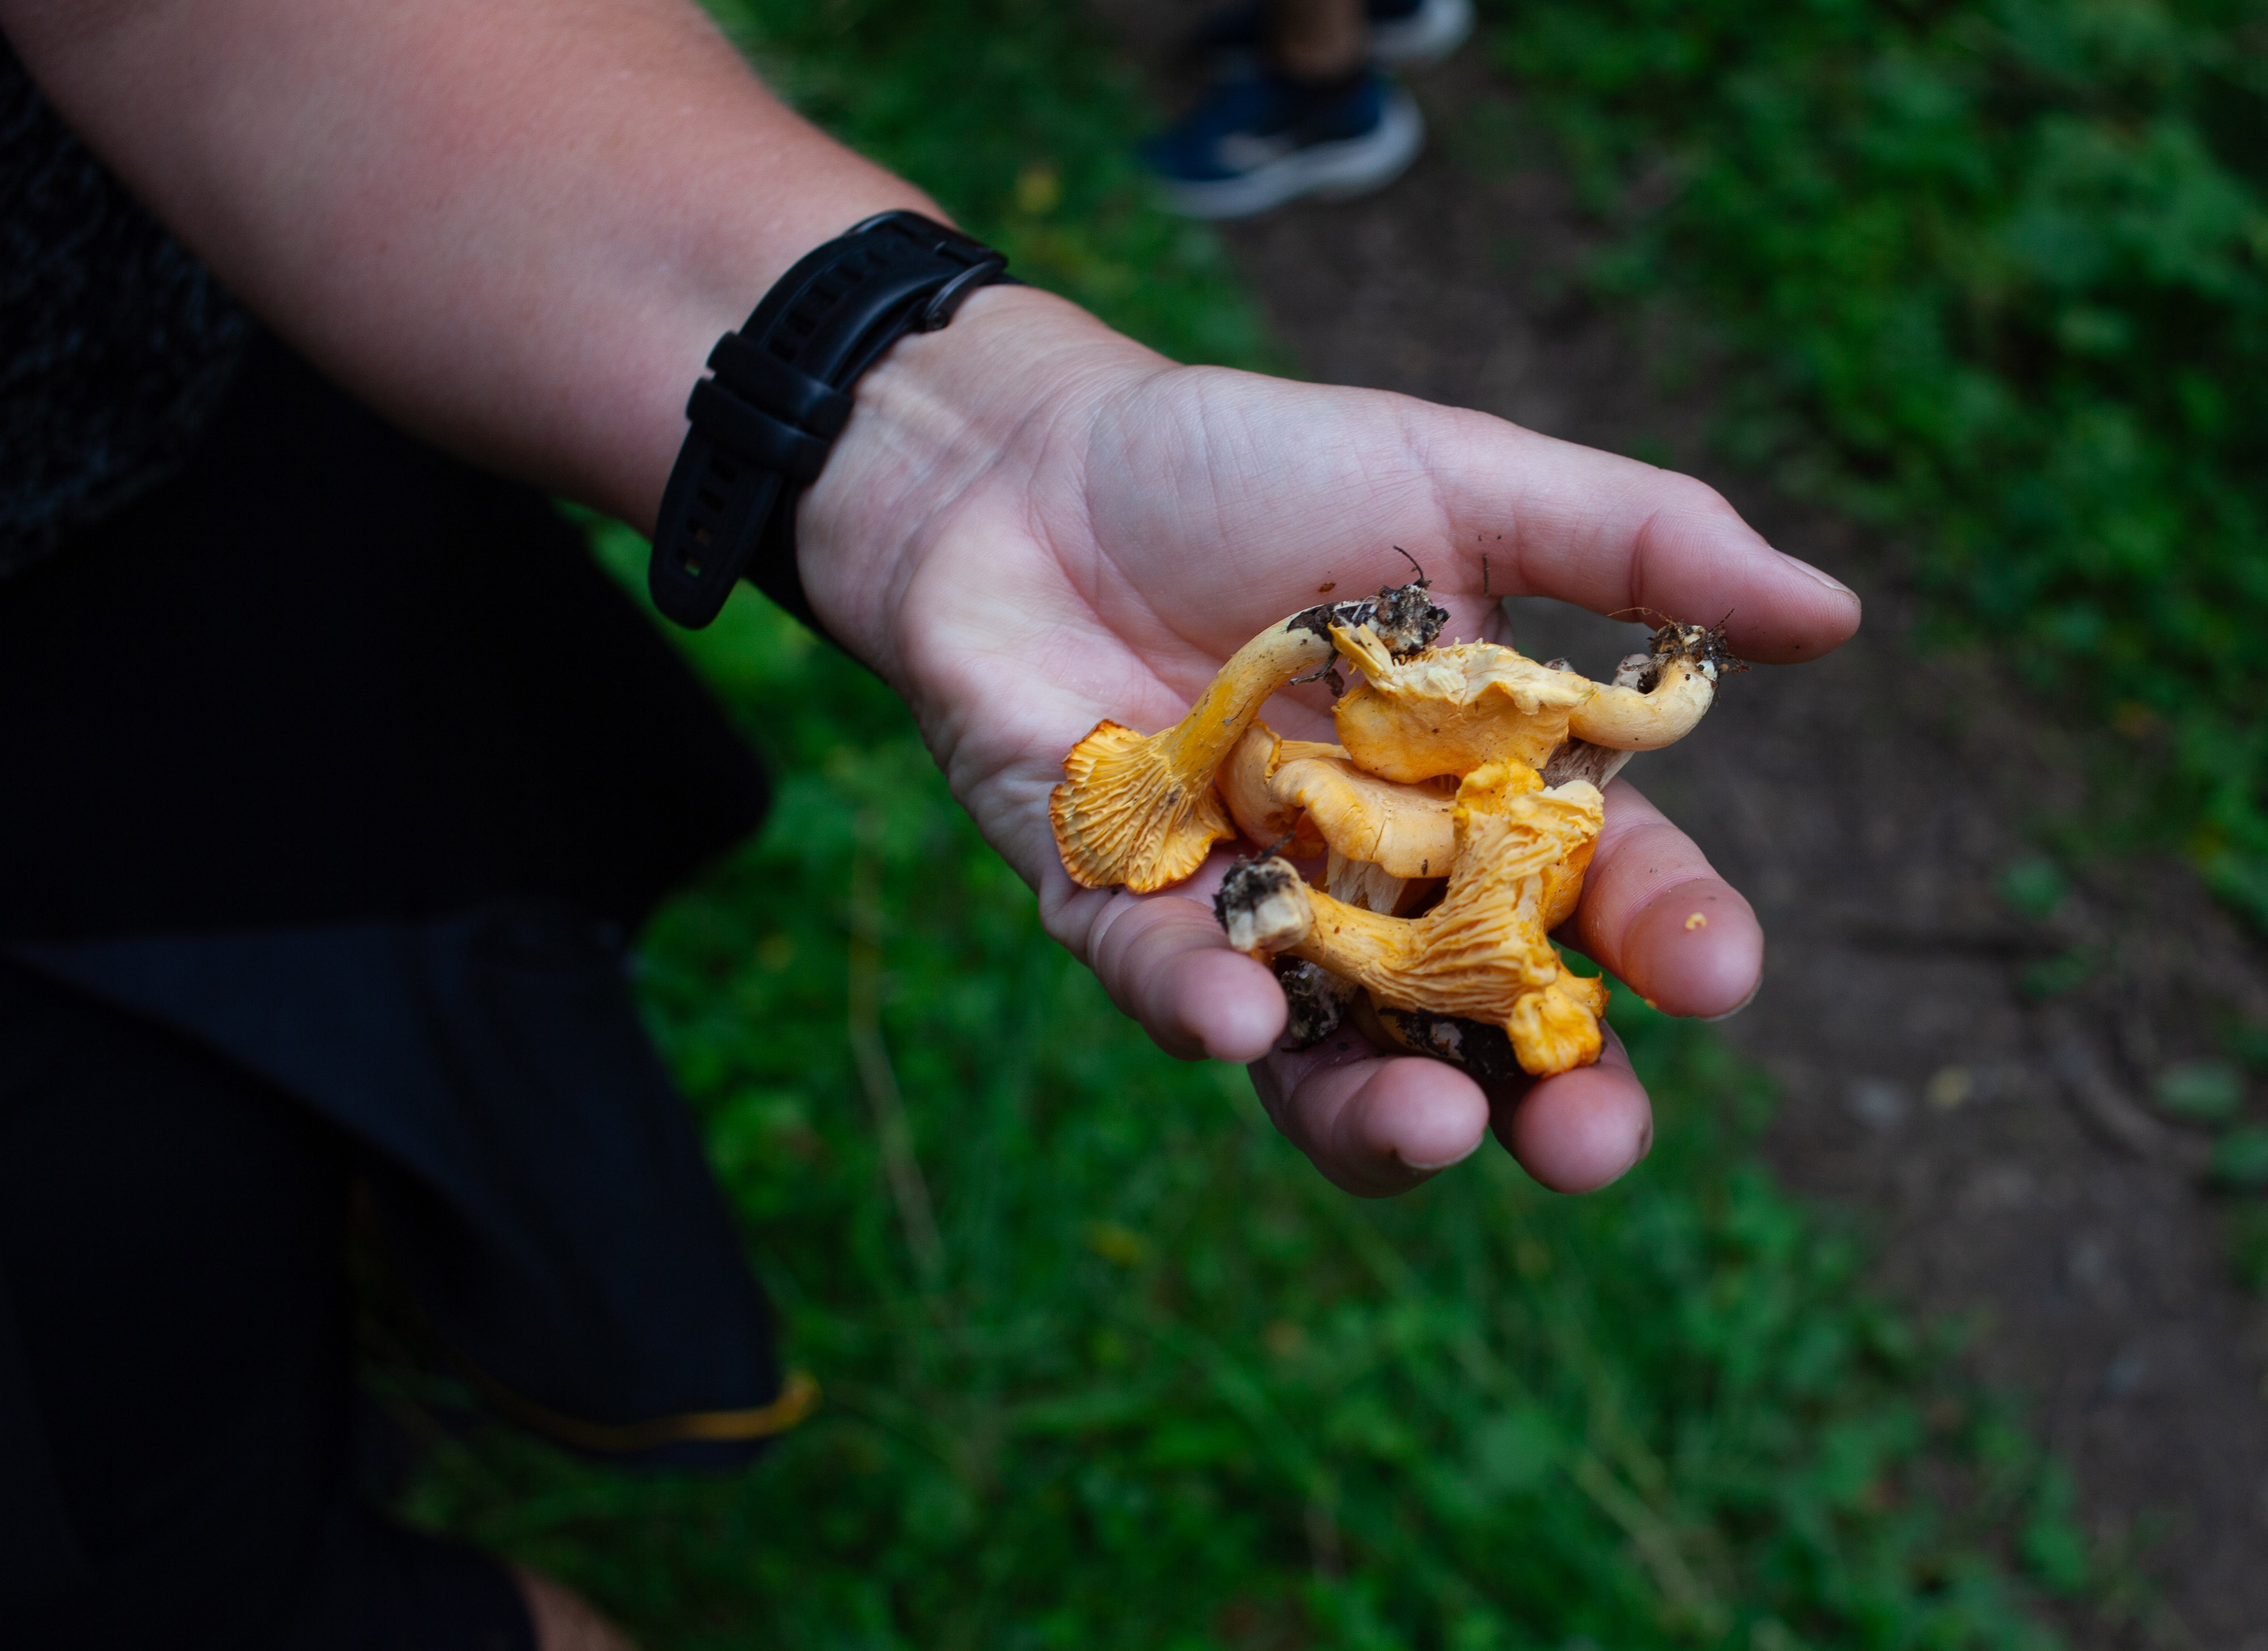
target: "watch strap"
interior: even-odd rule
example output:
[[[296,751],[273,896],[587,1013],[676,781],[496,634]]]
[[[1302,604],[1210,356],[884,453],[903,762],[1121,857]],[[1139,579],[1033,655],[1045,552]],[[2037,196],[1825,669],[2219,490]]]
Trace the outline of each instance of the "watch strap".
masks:
[[[677,623],[697,628],[713,621],[737,580],[744,577],[804,623],[820,630],[799,573],[793,516],[801,489],[817,477],[852,409],[851,387],[865,371],[905,333],[941,328],[977,287],[1006,279],[1004,255],[917,213],[897,210],[871,217],[805,256],[775,284],[739,332],[725,334],[707,359],[711,375],[696,383],[686,409],[690,427],[665,490],[649,568],[649,586],[657,608]]]

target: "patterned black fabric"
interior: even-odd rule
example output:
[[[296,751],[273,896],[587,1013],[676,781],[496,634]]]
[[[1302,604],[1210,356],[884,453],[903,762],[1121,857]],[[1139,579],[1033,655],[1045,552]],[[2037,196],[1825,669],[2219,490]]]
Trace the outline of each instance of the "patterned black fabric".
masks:
[[[252,330],[248,316],[209,270],[168,233],[55,115],[3,38],[0,41],[0,579],[48,556],[73,531],[98,521],[173,471],[220,402]]]

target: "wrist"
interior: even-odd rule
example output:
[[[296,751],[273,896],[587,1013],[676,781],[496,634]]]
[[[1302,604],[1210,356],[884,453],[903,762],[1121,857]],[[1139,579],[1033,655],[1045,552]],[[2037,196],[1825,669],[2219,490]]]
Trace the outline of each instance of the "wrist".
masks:
[[[651,261],[664,274],[663,287],[637,326],[622,330],[616,348],[594,380],[603,390],[580,415],[589,426],[576,445],[593,464],[568,490],[652,537],[665,487],[686,440],[688,390],[708,372],[707,360],[720,337],[744,327],[753,305],[803,255],[867,216],[902,209],[946,222],[940,210],[918,191],[845,151],[821,156],[846,174],[818,206],[799,195],[733,234],[719,233],[713,223],[698,225],[680,243],[665,243]]]
[[[903,692],[914,689],[920,669],[906,624],[913,593],[939,543],[952,536],[1028,530],[1028,522],[988,516],[1028,505],[1041,453],[1066,436],[1066,422],[1089,418],[1112,389],[1170,365],[1067,301],[1032,288],[993,285],[972,295],[948,328],[902,338],[858,382],[852,411],[825,469],[802,497],[798,519],[800,572],[811,602],[832,633]]]

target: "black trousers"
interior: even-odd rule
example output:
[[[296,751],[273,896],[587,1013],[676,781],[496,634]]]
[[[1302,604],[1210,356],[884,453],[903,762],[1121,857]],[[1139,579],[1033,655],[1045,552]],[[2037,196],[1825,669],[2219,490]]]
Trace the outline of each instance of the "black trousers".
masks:
[[[180,1031],[7,960],[11,947],[191,943],[340,925],[431,925],[521,900],[630,932],[664,892],[755,825],[764,802],[762,771],[724,715],[539,493],[483,475],[392,431],[264,338],[187,468],[42,565],[0,584],[0,1647],[494,1651],[531,1643],[518,1593],[495,1562],[387,1526],[354,1493],[344,1235],[355,1152],[323,1109],[192,1020]],[[450,1212],[522,1242],[523,1275],[549,1280],[573,1307],[578,1257],[638,1255],[640,1234],[550,1233],[524,1186],[487,1200],[477,1176],[495,1120],[428,1108],[471,1146],[391,1169],[461,1168]],[[650,1295],[762,1351],[755,1296],[721,1211],[691,1240],[726,1283],[687,1308],[671,1268]],[[612,1162],[540,1165],[551,1189],[624,1172]],[[701,1167],[683,1123],[646,1159]],[[487,1086],[513,1098],[549,1069],[531,1060]],[[233,1001],[291,1014],[291,993],[253,985]],[[696,1368],[690,1410],[762,1403],[764,1392],[711,1399]],[[387,1002],[415,1002],[425,977],[399,975]],[[509,1066],[504,1035],[470,1046]],[[633,1108],[623,1127],[641,1141],[656,1131]],[[506,1317],[534,1298],[496,1291]],[[334,1065],[371,1068],[351,1047]]]
[[[364,1506],[353,1480],[346,1237],[350,1152],[341,1137],[301,1105],[192,1043],[0,961],[0,1324],[27,1391],[0,1395],[0,1469],[12,1483],[0,1502],[25,1529],[0,1531],[0,1641],[23,1651],[86,1647],[320,1647],[342,1651],[523,1651],[534,1639],[515,1587],[494,1561],[385,1523]]]

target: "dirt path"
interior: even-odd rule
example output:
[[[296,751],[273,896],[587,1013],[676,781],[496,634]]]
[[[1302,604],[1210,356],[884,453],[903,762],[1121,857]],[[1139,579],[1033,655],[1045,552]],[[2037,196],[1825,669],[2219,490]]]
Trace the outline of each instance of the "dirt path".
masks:
[[[1764,991],[1725,1031],[1779,1078],[1785,1099],[1770,1151],[1795,1188],[1859,1209],[1884,1241],[1884,1281],[1924,1312],[1971,1316],[1981,1373],[2033,1400],[2035,1421],[2078,1471],[2083,1520],[2141,1560],[2160,1601],[2139,1619],[2074,1623],[2081,1642],[2268,1650],[2268,1312],[2233,1284],[2214,1200],[2198,1176],[2205,1139],[2154,1117],[2137,1099],[2167,1063],[2208,1053],[2213,1004],[2268,1015],[2268,967],[2184,873],[2163,865],[2124,868],[2073,892],[2049,921],[2017,918],[1993,893],[1996,875],[2027,852],[2022,822],[2078,798],[2063,742],[1975,660],[1912,656],[1903,643],[1913,607],[1892,566],[1847,525],[1712,468],[1697,447],[1698,403],[1660,395],[1614,323],[1570,294],[1587,232],[1549,170],[1506,168],[1519,152],[1513,111],[1473,50],[1417,82],[1437,138],[1432,152],[1394,190],[1361,203],[1301,206],[1231,232],[1232,247],[1308,373],[1482,409],[1555,435],[1692,468],[1722,488],[1772,542],[1837,572],[1868,601],[1863,638],[1821,666],[1739,677],[1700,738],[1633,764],[1632,774],[1756,903],[1771,940]],[[1629,630],[1544,603],[1513,604],[1522,647],[1606,675]],[[2024,971],[2074,944],[2095,947],[2096,978],[2051,1000],[2021,991]],[[1187,8],[1107,8],[1154,64]]]

